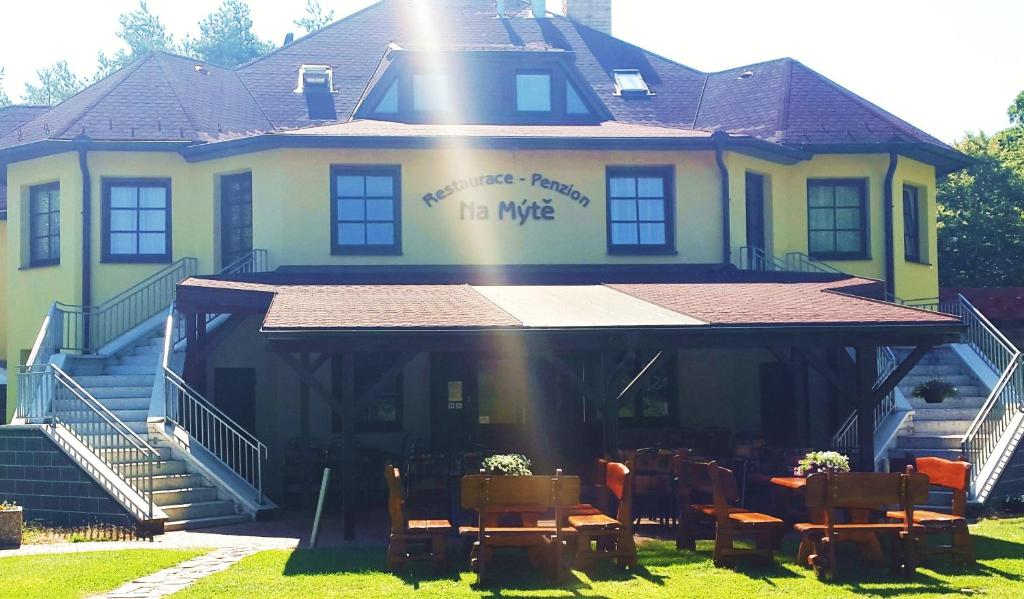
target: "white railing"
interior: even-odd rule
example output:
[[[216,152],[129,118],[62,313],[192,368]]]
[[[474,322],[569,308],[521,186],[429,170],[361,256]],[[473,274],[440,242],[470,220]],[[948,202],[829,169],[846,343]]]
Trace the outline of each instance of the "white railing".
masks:
[[[52,356],[59,352],[62,342],[62,314],[55,303],[45,317],[32,348],[26,364],[18,369],[18,401],[14,418],[25,420],[36,419],[49,419],[52,415],[53,387],[46,384],[45,378],[40,374],[46,372],[46,368]]]
[[[172,305],[167,318],[162,366],[165,398],[165,416],[189,435],[191,439],[204,448],[226,467],[239,476],[251,487],[258,505],[264,503],[262,488],[262,464],[268,455],[267,447],[252,434],[220,410],[187,384],[172,368],[171,359],[174,349],[177,328],[175,322],[175,309]]]
[[[857,413],[855,410],[844,422],[833,436],[832,445],[834,449],[848,455],[855,455],[859,449],[859,429]],[[888,347],[879,347],[876,356],[878,376],[875,383],[876,387],[886,380],[897,367],[898,362],[894,351]],[[896,409],[896,390],[892,389],[876,406],[874,410],[874,430],[878,430],[887,417],[891,415]]]
[[[39,390],[50,400],[49,414],[50,426],[61,428],[69,433],[91,454],[92,458],[105,464],[123,484],[135,492],[145,505],[145,509],[133,511],[133,515],[144,520],[152,520],[154,511],[153,492],[153,477],[154,463],[159,460],[159,453],[139,435],[105,407],[63,370],[54,364],[42,364],[28,367],[22,372],[23,380],[29,380],[32,388]]]

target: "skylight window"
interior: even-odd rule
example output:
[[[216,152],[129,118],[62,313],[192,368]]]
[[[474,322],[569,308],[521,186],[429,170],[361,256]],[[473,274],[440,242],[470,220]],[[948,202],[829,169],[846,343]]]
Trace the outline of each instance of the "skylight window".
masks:
[[[640,71],[635,69],[618,69],[614,71],[614,76],[616,84],[617,95],[650,95],[650,90]]]
[[[571,82],[567,82],[566,89],[566,113],[570,115],[589,115],[590,111],[586,104],[583,100],[575,86]]]
[[[418,112],[435,112],[444,111],[450,109],[447,77],[443,74],[431,73],[414,74],[413,81],[413,109]]]
[[[376,107],[376,112],[382,114],[397,114],[399,111],[399,103],[398,82],[394,81],[384,94]]]
[[[299,72],[298,88],[294,91],[301,93],[318,92],[329,93],[333,91],[333,71],[332,67],[325,65],[301,65]]]
[[[551,112],[552,106],[551,74],[544,72],[535,72],[533,73],[517,73],[516,80],[517,110],[521,112]]]

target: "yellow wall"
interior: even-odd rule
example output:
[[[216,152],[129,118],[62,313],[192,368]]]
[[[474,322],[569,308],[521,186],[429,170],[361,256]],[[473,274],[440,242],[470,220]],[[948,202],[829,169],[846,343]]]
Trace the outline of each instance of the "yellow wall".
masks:
[[[246,171],[253,172],[254,247],[269,250],[270,265],[482,264],[716,263],[721,260],[720,176],[712,151],[642,152],[464,150],[452,148],[412,150],[344,150],[304,149],[274,150],[191,164],[175,153],[90,152],[93,218],[93,304],[99,304],[166,265],[101,264],[102,181],[106,177],[171,178],[173,258],[196,257],[202,274],[219,269],[219,176]],[[10,212],[6,238],[5,294],[0,303],[0,337],[13,370],[23,350],[31,347],[43,317],[53,301],[81,304],[81,179],[77,154],[71,152],[9,165],[8,174]],[[769,250],[776,255],[807,251],[806,182],[808,178],[859,177],[869,179],[871,260],[832,262],[834,268],[879,280],[884,277],[883,181],[888,164],[888,155],[826,155],[793,165],[780,165],[730,152],[725,155],[731,175],[732,251],[745,245],[745,171],[768,175]],[[333,164],[400,164],[402,168],[402,256],[331,256],[330,168]],[[611,256],[607,254],[605,168],[617,165],[673,166],[675,170],[677,254],[667,256]],[[894,182],[897,294],[905,298],[933,297],[938,293],[935,257],[935,174],[933,168],[901,157]],[[62,228],[61,265],[24,270],[23,213],[30,186],[56,181],[61,185]],[[928,265],[907,264],[903,259],[901,189],[905,181],[921,188],[928,212]],[[540,201],[551,197],[555,220],[520,223],[497,219],[499,201]],[[498,173],[512,173],[515,183],[463,191],[428,207],[422,197],[458,179]],[[573,186],[591,199],[588,207],[529,183],[535,172]],[[490,220],[472,220],[462,211],[463,203],[489,206]]]
[[[7,361],[7,305],[8,301],[7,280],[7,270],[8,266],[7,249],[7,221],[0,221],[0,361]],[[16,359],[10,361],[15,363]]]
[[[808,253],[807,216],[807,180],[813,178],[867,178],[868,182],[870,260],[846,260],[825,262],[830,266],[844,272],[880,280],[885,279],[884,183],[890,160],[887,154],[859,155],[821,155],[795,165],[781,165],[734,153],[727,153],[726,160],[730,173],[732,245],[734,253],[746,244],[745,172],[766,175],[766,219],[770,224],[767,235],[768,252],[780,257],[789,252]],[[896,295],[904,299],[931,298],[938,296],[938,272],[935,258],[936,252],[935,168],[900,156],[893,181],[894,217],[894,243]],[[920,264],[904,261],[902,191],[904,183],[919,187],[926,212],[925,229],[928,240],[926,258],[931,264]]]

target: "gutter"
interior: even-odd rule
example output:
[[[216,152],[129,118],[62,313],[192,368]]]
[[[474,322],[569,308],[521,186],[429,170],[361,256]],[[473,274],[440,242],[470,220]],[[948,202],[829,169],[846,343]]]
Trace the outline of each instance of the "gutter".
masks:
[[[92,233],[91,224],[92,220],[91,183],[91,175],[88,165],[88,150],[83,146],[78,149],[79,164],[82,177],[82,246],[81,250],[82,262],[82,277],[81,304],[83,308],[83,313],[87,313],[86,309],[91,306],[92,293],[91,288],[91,259]],[[86,315],[83,321],[83,332],[85,340],[89,338],[90,328],[89,319]]]
[[[889,156],[889,164],[884,183],[885,237],[885,284],[888,297],[896,297],[895,288],[894,212],[894,199],[893,184],[899,156],[895,149],[890,149]]]
[[[722,245],[722,264],[729,264],[731,260],[731,217],[730,194],[730,175],[724,160],[724,147],[728,134],[718,130],[711,136],[715,146],[715,157],[721,176],[722,230],[723,234]]]

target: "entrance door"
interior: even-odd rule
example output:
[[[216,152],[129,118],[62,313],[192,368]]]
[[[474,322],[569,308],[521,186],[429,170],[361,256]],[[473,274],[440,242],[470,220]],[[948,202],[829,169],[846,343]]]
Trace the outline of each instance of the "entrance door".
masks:
[[[214,373],[214,399],[219,408],[234,421],[250,432],[255,432],[255,389],[256,385],[254,368],[215,368]]]
[[[764,251],[766,250],[765,219],[765,201],[764,176],[752,173],[746,173],[746,230],[747,246]]]
[[[232,264],[250,252],[253,248],[252,205],[252,186],[251,173],[242,174],[221,176],[221,266],[225,267]]]
[[[799,445],[798,432],[802,427],[796,424],[804,416],[798,412],[794,379],[791,369],[782,363],[765,363],[760,365],[760,402],[762,433],[767,443],[774,446],[789,447]]]

